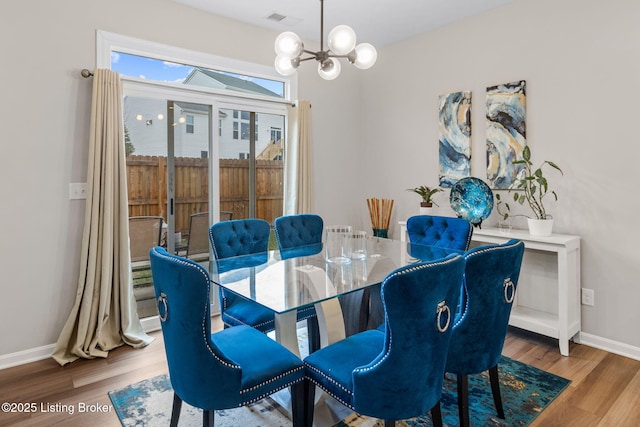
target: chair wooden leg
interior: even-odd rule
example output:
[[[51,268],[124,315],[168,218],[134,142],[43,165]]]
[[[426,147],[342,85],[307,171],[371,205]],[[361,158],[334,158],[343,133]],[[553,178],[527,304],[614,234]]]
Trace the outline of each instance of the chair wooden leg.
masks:
[[[214,418],[215,412],[212,410],[203,410],[203,427],[214,427],[215,423]]]
[[[170,422],[170,427],[177,427],[179,418],[180,416],[182,401],[180,397],[175,393],[174,394],[172,412]]]
[[[467,427],[470,425],[469,416],[469,408],[468,385],[468,379],[467,375],[457,374],[457,383],[458,403],[459,415],[460,427]]]
[[[434,406],[431,410],[431,415],[433,427],[443,427],[442,416],[441,410],[440,399]]]
[[[307,325],[308,340],[309,354],[310,354],[320,349],[320,337],[318,321],[317,316],[313,316],[306,319]]]
[[[295,384],[290,387],[292,408],[292,421],[293,427],[301,427],[305,426],[306,406],[307,402],[306,395],[306,387],[305,380],[304,380]]]
[[[500,388],[498,373],[498,365],[497,365],[489,369],[489,374],[491,386],[494,402],[497,412],[499,418],[505,419],[505,416],[502,403]]]
[[[302,398],[303,406],[303,423],[296,425],[296,418],[294,414],[294,427],[308,427],[313,425],[314,412],[315,402],[315,390],[316,388],[313,382],[305,378],[301,384],[303,391],[303,400]]]
[[[395,427],[395,424],[396,426],[395,420],[385,420],[384,423],[384,427]]]

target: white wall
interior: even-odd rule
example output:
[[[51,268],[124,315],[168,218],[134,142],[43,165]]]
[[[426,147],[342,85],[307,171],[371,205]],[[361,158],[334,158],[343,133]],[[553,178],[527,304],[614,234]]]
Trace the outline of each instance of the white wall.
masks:
[[[557,220],[557,231],[583,236],[583,286],[595,289],[596,307],[583,309],[583,331],[640,348],[637,277],[639,260],[634,250],[638,234],[634,216],[640,209],[633,186],[634,156],[638,152],[635,119],[638,84],[640,31],[635,25],[640,13],[636,0],[586,1],[516,0],[513,4],[381,50],[375,67],[364,72],[345,66],[341,77],[329,83],[319,78],[311,64],[299,71],[299,98],[312,101],[315,207],[328,223],[348,223],[368,229],[366,197],[387,197],[396,199],[396,221],[417,213],[417,197],[403,190],[420,184],[437,182],[437,95],[458,90],[473,90],[473,175],[484,177],[483,107],[485,86],[520,79],[527,79],[528,139],[537,160],[549,158],[563,167],[566,176],[557,182],[561,200],[551,208]],[[0,357],[52,344],[56,340],[75,298],[84,207],[82,202],[68,200],[68,183],[86,181],[91,87],[91,80],[80,77],[80,69],[95,66],[95,33],[97,29],[212,54],[272,65],[275,33],[197,11],[167,0],[114,0],[99,3],[74,0],[55,2],[13,2],[0,16],[0,37],[4,64],[0,69],[3,84],[1,109],[4,156],[0,182],[0,222],[6,227],[0,242]],[[441,212],[449,212],[444,194],[440,196]]]
[[[640,87],[640,3],[633,0],[614,0],[606,2],[571,0],[516,0],[511,4],[384,49],[371,73],[366,75],[363,94],[360,151],[369,167],[364,169],[360,199],[374,193],[394,196],[397,204],[396,219],[404,219],[417,213],[418,197],[402,190],[422,184],[438,184],[438,128],[437,103],[439,94],[463,90],[472,90],[472,175],[485,179],[485,98],[487,86],[523,79],[527,81],[527,138],[536,164],[548,158],[561,166],[566,174],[560,179],[551,173],[549,178],[559,194],[559,201],[549,207],[556,220],[555,232],[582,236],[582,286],[595,290],[595,307],[582,306],[582,328],[585,333],[635,347],[640,347],[640,311],[637,306],[640,295],[637,215],[640,209],[637,187],[638,132],[636,128]],[[448,193],[438,195],[442,213],[449,214]],[[488,223],[496,222],[495,214]]]

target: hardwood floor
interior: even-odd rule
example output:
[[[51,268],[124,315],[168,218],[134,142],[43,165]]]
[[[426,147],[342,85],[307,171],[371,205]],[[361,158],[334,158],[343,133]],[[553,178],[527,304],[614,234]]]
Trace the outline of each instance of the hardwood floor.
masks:
[[[35,412],[8,413],[0,411],[0,426],[51,426],[55,425],[74,426],[120,426],[119,422],[106,392],[167,372],[162,336],[160,332],[154,332],[155,341],[146,348],[137,350],[123,347],[113,350],[106,359],[80,360],[63,367],[51,359],[41,361],[0,371],[0,402],[26,403],[35,404]],[[531,426],[558,426],[640,426],[640,362],[582,345],[571,343],[570,357],[560,356],[556,340],[512,328],[508,334],[503,353],[507,356],[571,380],[571,385],[538,418]],[[83,404],[94,411],[79,412]],[[220,321],[215,318],[213,328],[220,328]]]

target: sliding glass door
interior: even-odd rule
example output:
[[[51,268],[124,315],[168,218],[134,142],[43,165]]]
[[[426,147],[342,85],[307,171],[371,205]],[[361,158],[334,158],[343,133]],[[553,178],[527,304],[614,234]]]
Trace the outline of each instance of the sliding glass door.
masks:
[[[127,158],[127,175],[130,217],[151,216],[161,217],[163,225],[159,241],[145,241],[143,253],[156,244],[166,247],[169,252],[192,259],[210,270],[210,252],[207,230],[212,223],[223,220],[257,217],[271,222],[283,213],[285,107],[271,108],[254,104],[221,102],[213,97],[203,98],[180,97],[178,93],[155,91],[150,94],[129,90],[124,100],[124,117]],[[133,284],[140,318],[155,316],[157,312],[148,259],[133,263]],[[212,291],[212,313],[217,311],[217,291]],[[132,249],[136,243],[134,234],[130,233],[130,242]],[[271,245],[276,244],[273,235]]]
[[[209,248],[207,231],[211,222],[210,205],[210,153],[212,145],[212,134],[211,105],[169,99],[126,96],[124,100],[124,116],[129,206],[130,226],[130,248],[141,247],[143,254],[156,245],[164,246],[169,252],[193,259],[209,269]],[[133,287],[138,307],[138,313],[141,318],[157,315],[153,285],[148,259],[138,257],[132,264]],[[134,228],[150,222],[142,222],[139,217],[162,217],[162,229],[160,233],[143,233]],[[142,236],[148,236],[144,242],[138,241]]]

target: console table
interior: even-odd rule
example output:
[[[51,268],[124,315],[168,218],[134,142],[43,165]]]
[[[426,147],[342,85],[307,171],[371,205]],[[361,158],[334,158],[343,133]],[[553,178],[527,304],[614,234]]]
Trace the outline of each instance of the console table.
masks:
[[[512,229],[508,232],[492,227],[482,227],[473,229],[472,242],[479,244],[500,244],[512,239],[518,239],[523,241],[525,245],[525,260],[528,252],[537,251],[554,254],[557,260],[557,294],[548,296],[556,301],[557,313],[552,313],[518,304],[518,298],[514,301],[509,322],[510,325],[554,338],[559,340],[560,353],[564,356],[569,356],[569,340],[573,339],[578,343],[581,326],[580,295],[580,237],[572,235],[554,234],[544,237],[530,235],[527,230]],[[402,240],[407,240],[406,221],[399,222],[401,231],[400,235]],[[519,287],[528,285],[520,280]],[[523,271],[527,268],[523,264]],[[521,280],[523,275],[521,271]]]

